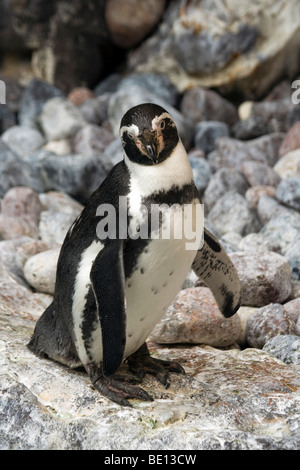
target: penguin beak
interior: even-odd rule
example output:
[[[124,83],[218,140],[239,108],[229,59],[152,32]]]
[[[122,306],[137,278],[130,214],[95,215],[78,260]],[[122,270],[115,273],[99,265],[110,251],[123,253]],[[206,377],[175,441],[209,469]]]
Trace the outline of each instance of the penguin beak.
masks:
[[[153,164],[157,164],[158,162],[158,142],[156,132],[148,131],[150,130],[146,129],[139,135],[139,139],[142,145],[143,149],[145,153],[152,162]]]

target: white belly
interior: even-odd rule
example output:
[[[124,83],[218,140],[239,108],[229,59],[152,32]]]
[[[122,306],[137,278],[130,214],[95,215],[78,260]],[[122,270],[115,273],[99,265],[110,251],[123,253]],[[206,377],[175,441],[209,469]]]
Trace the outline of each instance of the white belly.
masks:
[[[132,275],[126,282],[126,304],[127,318],[125,358],[134,352],[143,344],[170,304],[182,286],[195,256],[195,251],[185,250],[185,240],[152,240],[148,246],[139,259],[138,269],[134,271]]]

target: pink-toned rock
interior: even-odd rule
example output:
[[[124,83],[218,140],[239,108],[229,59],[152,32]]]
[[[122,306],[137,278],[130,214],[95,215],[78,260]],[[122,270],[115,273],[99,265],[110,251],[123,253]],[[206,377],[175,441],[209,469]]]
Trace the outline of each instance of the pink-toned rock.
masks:
[[[241,326],[240,319],[238,315],[226,319],[221,313],[211,292],[207,287],[196,287],[181,290],[171,305],[162,319],[155,327],[150,337],[152,341],[163,344],[178,343],[206,344],[217,347],[221,347],[231,345],[235,343],[239,337],[241,330]]]
[[[257,185],[249,188],[246,192],[245,197],[248,203],[255,209],[257,208],[258,202],[261,196],[266,195],[271,197],[275,197],[276,188],[272,186],[264,185]]]
[[[262,348],[269,339],[279,335],[296,335],[296,325],[290,318],[282,304],[272,303],[268,305],[258,309],[251,315],[247,323],[246,334],[247,343],[252,347],[257,348]]]
[[[296,323],[300,317],[300,297],[297,298],[289,301],[284,304],[284,308],[289,317]]]
[[[35,191],[28,187],[18,186],[20,187],[14,187],[7,191],[2,200],[1,205],[1,212],[4,216],[15,217],[30,216],[35,223],[39,222],[40,215],[42,208],[38,195]]]
[[[136,45],[157,25],[163,13],[166,4],[166,0],[149,0],[146,2],[142,2],[139,0],[107,0],[105,16],[107,26],[115,44],[123,48],[128,48]]]
[[[0,213],[0,240],[7,240],[12,239],[19,238],[23,236],[27,236],[33,238],[38,238],[38,228],[37,224],[33,221],[31,217],[27,216],[19,217],[6,216]]]
[[[69,101],[71,101],[75,106],[79,106],[83,104],[85,101],[94,97],[94,95],[93,91],[88,88],[84,87],[77,87],[70,91],[70,92],[67,97]]]
[[[281,157],[289,152],[300,148],[300,121],[298,121],[292,126],[285,136],[281,145],[279,149],[279,157]]]
[[[273,303],[279,303],[285,301],[289,296],[292,290],[290,274],[290,267],[288,261],[282,256],[276,253],[269,251],[260,251],[258,252],[240,252],[232,253],[230,256],[238,272],[241,284],[242,292],[242,297],[241,304],[244,306],[252,306],[261,307]]]

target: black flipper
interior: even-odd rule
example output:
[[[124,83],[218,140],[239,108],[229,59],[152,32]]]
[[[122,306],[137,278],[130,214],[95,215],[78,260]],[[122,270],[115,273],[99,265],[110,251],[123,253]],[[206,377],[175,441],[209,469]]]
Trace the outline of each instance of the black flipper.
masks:
[[[96,301],[102,332],[103,354],[103,372],[106,377],[116,372],[123,360],[126,338],[126,321],[125,298],[125,281],[123,259],[123,240],[115,240],[108,240],[105,247],[100,251],[93,264],[90,276],[93,290]]]
[[[220,310],[225,317],[230,317],[237,311],[240,305],[241,293],[240,281],[236,270],[229,256],[216,238],[206,229],[204,229],[204,245],[197,253],[193,263],[192,267],[196,274],[205,282],[212,292],[218,304]]]

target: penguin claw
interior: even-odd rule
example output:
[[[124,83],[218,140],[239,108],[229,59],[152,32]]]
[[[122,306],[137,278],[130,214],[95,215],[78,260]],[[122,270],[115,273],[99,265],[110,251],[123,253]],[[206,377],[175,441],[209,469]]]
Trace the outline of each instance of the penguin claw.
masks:
[[[159,382],[167,388],[170,386],[169,376],[169,372],[184,374],[186,373],[182,366],[175,362],[171,361],[167,361],[151,357],[146,342],[142,347],[127,359],[129,368],[131,372],[135,374],[140,378],[144,377],[146,373],[156,376]]]
[[[133,398],[138,398],[147,401],[153,401],[153,398],[144,390],[142,388],[131,385],[123,380],[125,378],[114,376],[110,376],[108,377],[102,377],[97,380],[92,384],[95,388],[112,401],[120,405],[132,407],[131,403],[126,399]]]

